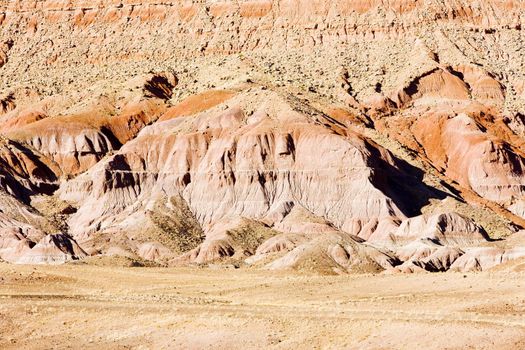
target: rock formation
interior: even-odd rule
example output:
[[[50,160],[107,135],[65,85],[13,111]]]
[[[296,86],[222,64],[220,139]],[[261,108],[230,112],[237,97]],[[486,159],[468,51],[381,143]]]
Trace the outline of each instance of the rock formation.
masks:
[[[518,239],[506,239],[525,225],[525,78],[522,48],[523,4],[518,1],[371,1],[270,0],[228,1],[17,1],[0,1],[0,259],[14,263],[61,263],[96,255],[120,255],[166,265],[223,263],[256,268],[313,270],[328,273],[371,272],[399,273],[484,270],[524,256],[525,244]]]

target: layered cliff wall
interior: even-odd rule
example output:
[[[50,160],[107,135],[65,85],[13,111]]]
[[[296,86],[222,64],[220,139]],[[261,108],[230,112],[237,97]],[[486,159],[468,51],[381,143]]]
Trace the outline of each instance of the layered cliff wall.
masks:
[[[414,40],[419,39],[439,55],[442,63],[454,64],[475,62],[512,84],[512,106],[516,95],[521,94],[523,55],[519,53],[522,34],[524,4],[519,1],[315,1],[257,1],[4,1],[0,7],[1,42],[9,43],[3,50],[10,63],[2,77],[3,85],[13,84],[22,79],[29,83],[43,85],[55,92],[62,86],[75,83],[77,79],[107,78],[117,74],[125,76],[126,72],[177,65],[182,61],[191,62],[203,56],[247,55],[258,65],[285,63],[280,67],[292,80],[305,79],[313,84],[321,85],[322,78],[314,74],[321,70],[339,73],[339,66],[349,66],[350,73],[365,83],[364,75],[376,74],[375,70],[401,70],[403,61],[409,59]],[[67,81],[52,81],[43,69],[65,70]],[[304,61],[309,63],[305,73],[298,72],[291,64]],[[354,91],[358,93],[370,87],[355,82]],[[398,83],[387,73],[385,87]]]

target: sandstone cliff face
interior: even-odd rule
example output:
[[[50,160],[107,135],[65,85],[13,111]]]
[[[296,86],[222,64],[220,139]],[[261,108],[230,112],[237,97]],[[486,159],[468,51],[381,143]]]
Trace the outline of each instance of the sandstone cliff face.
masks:
[[[521,242],[509,247],[490,239],[506,237],[525,224],[524,125],[524,59],[521,50],[524,5],[518,1],[312,1],[300,0],[198,1],[19,1],[0,1],[0,189],[3,200],[0,222],[0,259],[18,263],[58,263],[96,255],[120,255],[171,264],[224,262],[273,269],[292,268],[341,273],[356,271],[415,272],[457,270],[482,270],[521,255]]]

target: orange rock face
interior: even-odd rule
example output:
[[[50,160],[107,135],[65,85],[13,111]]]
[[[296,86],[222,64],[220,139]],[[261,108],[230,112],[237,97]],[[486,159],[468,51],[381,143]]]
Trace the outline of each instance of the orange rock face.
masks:
[[[521,240],[504,240],[525,225],[525,106],[522,37],[524,3],[517,1],[342,1],[307,0],[191,1],[25,1],[0,1],[0,259],[15,263],[61,263],[94,255],[118,255],[166,264],[232,263],[270,269],[312,269],[327,273],[374,272],[400,273],[483,270],[524,255]]]

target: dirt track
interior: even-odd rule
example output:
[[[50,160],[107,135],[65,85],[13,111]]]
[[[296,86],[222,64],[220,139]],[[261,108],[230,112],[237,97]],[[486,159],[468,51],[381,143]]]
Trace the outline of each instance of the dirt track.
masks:
[[[224,270],[142,268],[119,268],[84,266],[17,266],[0,264],[0,349],[37,348],[184,348],[197,349],[256,348],[269,347],[280,348],[461,349],[525,349],[525,274],[501,272],[490,274],[438,274],[382,276],[311,276],[288,273]]]

